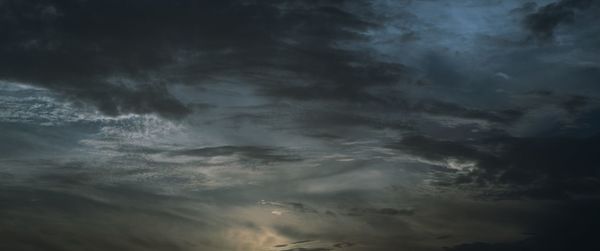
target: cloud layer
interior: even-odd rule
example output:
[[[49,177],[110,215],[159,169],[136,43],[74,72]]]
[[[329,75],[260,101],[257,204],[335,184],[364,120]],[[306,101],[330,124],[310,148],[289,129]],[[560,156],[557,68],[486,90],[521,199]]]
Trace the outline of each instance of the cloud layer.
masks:
[[[599,222],[592,212],[597,209],[600,186],[600,140],[600,62],[596,55],[600,54],[600,5],[593,1],[578,0],[500,1],[409,1],[317,0],[295,1],[90,0],[38,1],[0,0],[0,145],[0,248],[14,250],[353,250],[535,250],[592,249]]]

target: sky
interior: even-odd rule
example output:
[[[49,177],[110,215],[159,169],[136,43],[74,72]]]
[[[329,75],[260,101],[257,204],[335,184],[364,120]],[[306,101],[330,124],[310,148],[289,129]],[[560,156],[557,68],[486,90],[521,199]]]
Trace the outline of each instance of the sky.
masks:
[[[589,0],[297,0],[230,0],[210,1],[176,0],[0,0],[0,250],[39,250],[308,251],[450,251],[599,250],[600,201],[600,2]]]

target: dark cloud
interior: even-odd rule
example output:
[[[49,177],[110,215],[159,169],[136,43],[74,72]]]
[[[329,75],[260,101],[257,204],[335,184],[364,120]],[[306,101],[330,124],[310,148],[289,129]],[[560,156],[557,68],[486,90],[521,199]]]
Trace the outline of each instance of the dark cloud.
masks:
[[[331,0],[290,3],[275,1],[239,1],[199,2],[186,0],[141,2],[137,1],[74,1],[4,1],[0,15],[3,37],[0,41],[0,78],[30,83],[46,87],[64,94],[76,100],[94,105],[101,111],[110,115],[129,113],[156,113],[167,117],[178,118],[190,113],[190,108],[169,94],[169,86],[175,83],[193,84],[202,83],[216,76],[233,76],[253,85],[267,95],[297,99],[328,99],[352,101],[375,101],[375,97],[365,90],[371,86],[396,84],[404,72],[402,65],[379,62],[366,53],[341,47],[341,43],[366,40],[361,33],[378,25],[365,19],[369,12],[368,4]],[[347,9],[361,7],[361,15],[350,13]]]
[[[263,200],[258,203],[262,206],[268,206],[272,207],[285,209],[301,213],[311,213],[316,214],[320,212],[316,209],[303,203],[297,202],[283,202],[265,201]]]
[[[538,5],[534,2],[525,2],[519,7],[511,10],[511,13],[522,14],[528,14],[535,11]]]
[[[334,249],[328,248],[293,248],[291,249],[286,249],[281,251],[330,251]]]
[[[201,222],[192,219],[170,211],[168,206],[158,202],[167,197],[151,194],[144,191],[131,189],[124,187],[114,188],[86,187],[85,193],[40,187],[8,186],[3,185],[0,194],[0,213],[4,216],[0,222],[0,232],[3,237],[0,248],[8,250],[78,250],[82,249],[93,250],[113,249],[130,250],[188,250],[188,246],[177,239],[181,237],[171,236],[150,231],[127,227],[128,224],[136,224],[134,219],[131,223],[124,223],[135,218],[148,220],[152,219],[156,226],[163,224],[168,225],[172,224],[182,227],[191,223],[197,227],[202,226]],[[130,203],[134,197],[137,203]],[[112,221],[111,225],[102,222]],[[100,199],[108,196],[110,200]],[[119,221],[123,224],[113,224]]]
[[[342,248],[354,246],[356,244],[349,242],[341,242],[334,244],[333,247],[338,248]]]
[[[598,136],[587,138],[524,138],[500,137],[471,141],[448,141],[416,136],[404,138],[400,143],[388,146],[434,161],[445,162],[452,159],[465,163],[470,161],[475,163],[476,169],[458,176],[456,182],[476,184],[487,186],[510,185],[507,191],[500,192],[499,196],[518,197],[522,196],[544,198],[556,198],[567,197],[577,194],[594,194],[600,191],[600,171],[594,163],[600,162],[600,140]]]
[[[411,104],[407,110],[419,113],[423,113],[435,115],[441,115],[452,116],[460,118],[481,119],[487,121],[504,124],[509,124],[514,122],[523,116],[524,111],[515,109],[497,110],[485,109],[466,107],[459,104],[437,100],[425,99],[412,104]]]
[[[537,90],[525,93],[525,98],[526,96],[531,103],[534,99],[538,101],[538,105],[554,105],[558,106],[562,108],[570,114],[575,115],[580,112],[585,108],[589,106],[594,105],[596,99],[587,96],[581,95],[561,95],[549,90]]]
[[[575,95],[574,95],[565,100],[562,105],[563,105],[564,109],[568,111],[569,113],[574,114],[578,112],[584,107],[589,104],[589,99],[583,96]]]
[[[340,136],[348,136],[346,135],[339,135],[345,132],[338,129],[343,128],[347,129],[355,127],[364,128],[382,129],[386,128],[401,129],[405,129],[411,127],[406,122],[396,119],[391,118],[384,113],[374,113],[376,112],[367,113],[368,109],[355,108],[349,107],[346,109],[351,109],[353,110],[331,109],[314,109],[299,111],[296,119],[298,124],[305,128],[309,128],[315,131],[322,130],[323,132],[311,135],[314,137],[321,138],[330,140]]]
[[[284,248],[286,249],[281,249],[281,251],[330,251],[338,248],[349,247],[353,245],[352,243],[344,242],[337,243],[333,245],[332,244],[332,248],[326,247],[297,247],[299,245],[302,245],[306,243],[311,243],[316,241],[314,240],[301,240],[303,241],[298,241],[287,244],[283,244],[273,246],[279,248]],[[297,246],[292,248],[286,248],[290,246]]]
[[[286,204],[289,205],[295,210],[304,213],[318,213],[318,211],[317,210],[298,202],[290,202]]]
[[[527,15],[524,20],[524,25],[532,34],[535,38],[546,41],[554,38],[554,31],[558,25],[570,22],[575,18],[576,12],[586,8],[593,2],[589,0],[563,0],[543,6],[535,12]]]
[[[423,123],[436,123],[432,121],[426,122],[422,117],[433,116],[441,116],[450,118],[474,120],[470,122],[474,124],[480,121],[500,126],[511,125],[520,120],[526,113],[526,109],[482,109],[481,107],[465,105],[457,103],[426,98],[411,100],[396,96],[391,98],[389,94],[383,94],[379,96],[386,100],[382,103],[367,105],[330,105],[326,108],[318,108],[294,110],[294,123],[304,130],[308,131],[307,135],[316,138],[323,139],[328,141],[348,139],[357,134],[356,130],[361,128],[363,133],[368,130],[420,131]]]
[[[596,201],[600,191],[600,106],[597,83],[600,78],[597,3],[589,0],[508,1],[226,0],[220,1],[162,0],[0,0],[0,233],[2,250],[346,250],[437,250],[446,245],[448,250],[585,250],[597,229]],[[545,46],[526,46],[533,40]]]
[[[287,154],[280,149],[270,147],[250,146],[221,146],[217,147],[210,147],[191,149],[174,150],[167,152],[168,155],[173,156],[183,156],[208,157],[239,155],[244,158],[261,160],[267,162],[297,161],[301,160],[299,157]]]
[[[396,216],[405,215],[409,216],[414,214],[415,210],[411,208],[398,209],[394,208],[350,208],[347,214],[351,216],[375,215],[390,216]]]
[[[452,235],[447,235],[449,234],[445,235],[437,236],[436,239],[440,240],[452,238]]]
[[[480,251],[484,250],[501,251],[547,250],[549,251],[570,250],[595,250],[600,248],[600,244],[597,242],[596,235],[598,227],[600,227],[600,218],[597,213],[600,208],[599,202],[595,200],[589,201],[576,201],[569,203],[558,213],[550,215],[544,221],[532,229],[534,232],[532,236],[520,241],[496,243],[486,243],[482,242],[463,244],[444,249],[448,251]]]

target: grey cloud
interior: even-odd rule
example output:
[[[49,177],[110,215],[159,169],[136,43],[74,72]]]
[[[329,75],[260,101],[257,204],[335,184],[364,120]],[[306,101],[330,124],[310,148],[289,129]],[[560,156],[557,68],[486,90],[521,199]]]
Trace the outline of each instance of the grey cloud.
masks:
[[[461,161],[472,161],[476,163],[477,169],[459,176],[455,182],[477,184],[485,186],[510,185],[509,191],[503,191],[495,195],[511,197],[559,198],[576,194],[593,194],[600,191],[598,168],[593,164],[598,161],[600,142],[597,137],[583,138],[513,138],[504,136],[473,141],[447,141],[421,137],[407,137],[400,142],[389,146],[430,160],[443,162],[451,158]]]
[[[535,11],[538,6],[539,5],[535,2],[524,2],[520,7],[512,9],[511,12],[511,13],[522,14],[529,14]]]
[[[342,248],[354,246],[356,244],[349,242],[341,242],[334,244],[333,247],[338,248]]]
[[[533,228],[532,236],[519,241],[509,242],[488,243],[484,242],[467,243],[445,248],[448,251],[472,251],[491,250],[498,251],[543,250],[555,251],[564,250],[594,250],[600,248],[600,244],[596,241],[595,232],[600,225],[600,219],[595,212],[599,209],[597,200],[585,200],[574,202],[564,206],[563,210],[559,213],[553,214],[544,219],[545,222]]]
[[[504,124],[510,124],[522,117],[523,111],[515,109],[498,110],[498,111],[488,109],[488,110],[467,107],[454,103],[435,100],[423,100],[411,106],[408,110],[418,112],[435,115],[440,115],[453,116],[461,118],[481,119],[487,121]]]
[[[174,212],[170,206],[160,202],[166,198],[148,193],[144,191],[122,187],[113,190],[99,187],[94,189],[89,186],[85,188],[86,192],[81,192],[47,189],[43,187],[2,186],[0,212],[4,216],[0,223],[0,231],[4,237],[0,247],[9,250],[99,250],[110,249],[133,250],[189,250],[189,246],[181,242],[181,238],[189,238],[184,236],[183,229],[193,226],[197,229],[204,223],[189,217]],[[148,222],[152,222],[158,226],[177,226],[182,231],[178,237],[176,232],[158,234],[152,231],[128,228],[127,224],[137,224],[135,218]],[[171,203],[175,202],[174,198],[170,198]],[[112,224],[104,224],[110,220]],[[132,203],[133,197],[136,202]],[[119,190],[118,195],[115,190]]]
[[[65,153],[77,147],[77,141],[82,138],[78,133],[84,133],[90,131],[78,126],[56,127],[50,127],[35,125],[25,125],[17,123],[0,123],[0,129],[3,133],[0,136],[0,158],[9,159],[18,159],[37,158],[45,156],[57,156]]]
[[[596,202],[581,203],[600,194],[599,88],[597,2],[583,0],[525,1],[426,1],[306,0],[302,1],[250,0],[198,1],[125,0],[0,0],[0,182],[0,234],[4,237],[0,249],[13,250],[411,250],[491,250],[586,249],[597,232]]]
[[[526,104],[532,106],[539,106],[541,102],[541,104],[546,104],[559,106],[572,115],[575,115],[583,110],[587,107],[597,105],[597,102],[595,98],[577,94],[571,94],[573,95],[556,93],[552,91],[548,90],[538,90],[534,91],[530,91],[525,94],[526,99],[533,103],[536,100],[540,101],[536,104]]]
[[[392,208],[350,208],[348,214],[348,215],[353,216],[371,215],[394,216],[404,215],[409,216],[414,214],[415,210],[411,208],[398,209]]]
[[[575,96],[571,96],[566,100],[562,103],[562,105],[569,113],[574,114],[578,112],[587,105],[589,104],[589,99],[586,97],[578,95],[573,95]]]
[[[548,4],[540,8],[534,13],[529,14],[525,17],[524,22],[525,27],[530,31],[535,38],[542,40],[548,40],[553,39],[555,30],[558,25],[570,22],[575,18],[576,11],[584,10],[593,2],[589,0],[560,0],[560,1]]]
[[[318,213],[318,211],[317,210],[310,207],[306,206],[302,203],[294,202],[290,202],[286,204],[290,205],[294,210],[299,211],[305,213]]]
[[[305,99],[376,100],[364,90],[370,86],[396,83],[402,74],[403,66],[392,63],[379,62],[365,53],[340,47],[335,44],[367,39],[361,33],[378,25],[346,10],[360,4],[363,13],[368,13],[368,5],[343,1],[312,1],[300,3],[225,1],[214,3],[180,0],[171,2],[155,1],[143,3],[135,1],[29,1],[5,1],[0,14],[4,35],[1,44],[0,78],[30,83],[46,87],[70,97],[93,105],[106,114],[115,115],[126,113],[156,113],[169,118],[181,118],[190,112],[190,108],[169,93],[169,86],[175,83],[196,84],[215,76],[226,75],[236,76],[252,84],[269,96]],[[291,79],[303,80],[296,85]]]
[[[269,206],[271,207],[285,209],[301,213],[309,213],[318,214],[319,212],[318,210],[314,208],[303,203],[297,202],[285,202],[265,201],[264,200],[259,202],[259,205],[264,206]]]
[[[291,249],[286,249],[281,251],[330,251],[334,249],[328,248],[293,248]]]
[[[227,156],[238,154],[245,158],[261,160],[268,162],[274,162],[297,161],[301,160],[301,158],[286,153],[280,149],[271,147],[251,146],[221,146],[217,147],[209,147],[193,149],[185,149],[168,151],[167,154],[171,156],[187,156],[204,157]]]
[[[334,249],[326,248],[294,248],[292,249],[286,249],[281,251],[330,251]]]

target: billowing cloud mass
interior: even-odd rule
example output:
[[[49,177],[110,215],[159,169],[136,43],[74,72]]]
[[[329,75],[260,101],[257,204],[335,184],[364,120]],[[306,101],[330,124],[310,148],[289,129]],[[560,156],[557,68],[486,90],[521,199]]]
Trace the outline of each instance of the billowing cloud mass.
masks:
[[[299,1],[245,0],[200,1],[186,0],[0,0],[0,227],[0,250],[290,250],[414,250],[418,251],[529,250],[595,250],[600,248],[594,237],[600,224],[597,214],[600,192],[600,109],[600,3],[588,0],[474,1],[303,0]]]

